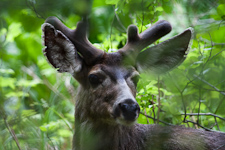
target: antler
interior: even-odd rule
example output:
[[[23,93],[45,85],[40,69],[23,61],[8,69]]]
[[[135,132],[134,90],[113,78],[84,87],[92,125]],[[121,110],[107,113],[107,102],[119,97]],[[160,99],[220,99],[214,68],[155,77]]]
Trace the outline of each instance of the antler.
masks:
[[[139,52],[146,47],[154,42],[158,39],[167,34],[172,30],[170,23],[164,20],[160,20],[162,21],[159,21],[155,24],[140,34],[138,34],[138,30],[137,26],[134,25],[130,25],[128,28],[128,33],[127,31],[128,39],[126,44],[123,48],[119,49],[119,52],[126,56],[127,56],[135,60]]]
[[[87,22],[84,21],[78,22],[77,27],[75,30],[72,30],[65,26],[58,18],[54,17],[48,17],[45,22],[48,23],[49,23],[55,27],[56,29],[61,31],[65,36],[69,38],[72,43],[74,43],[75,47],[77,50],[82,56],[87,65],[90,65],[94,63],[103,56],[104,52],[104,51],[101,50],[94,47],[90,42],[87,37],[87,29],[88,27]]]

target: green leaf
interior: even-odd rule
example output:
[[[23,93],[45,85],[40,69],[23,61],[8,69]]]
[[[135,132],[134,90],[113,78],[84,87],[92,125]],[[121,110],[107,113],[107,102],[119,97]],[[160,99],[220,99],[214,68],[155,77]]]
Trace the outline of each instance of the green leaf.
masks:
[[[163,9],[160,5],[159,7],[157,7],[156,6],[155,11],[161,11],[159,12],[163,11]]]
[[[43,132],[49,131],[53,131],[57,129],[59,126],[60,128],[60,120],[56,121],[53,121],[47,124],[46,122],[44,125],[43,125],[39,127]]]
[[[220,4],[217,8],[217,12],[219,16],[220,14],[221,18],[225,17],[225,4]]]
[[[15,73],[14,70],[10,69],[0,69],[0,74],[7,74],[11,75]]]
[[[45,126],[41,126],[39,127],[41,131],[46,132],[47,131],[47,127]]]
[[[10,92],[5,95],[7,98],[14,97],[28,97],[29,95],[29,94],[22,91],[18,91],[20,92],[17,91],[15,92]]]
[[[224,43],[225,39],[225,28],[224,26],[220,26],[222,27],[216,28],[206,33],[202,34],[201,33],[202,38],[204,38],[210,41],[217,43]]]
[[[60,129],[59,131],[58,129],[58,135],[61,137],[71,137],[72,136],[72,132],[69,130],[64,129]]]
[[[108,4],[112,5],[116,5],[120,0],[105,0],[105,3]]]
[[[160,87],[160,91],[162,91],[165,95],[169,96],[174,94],[170,92],[165,89],[161,88]]]
[[[9,27],[7,35],[7,38],[6,38],[8,42],[13,42],[16,37],[22,33],[21,26],[22,26],[21,23],[12,23]]]
[[[41,83],[41,81],[39,80],[28,80],[22,79],[17,82],[17,86],[28,87],[33,87]]]
[[[36,114],[35,110],[31,109],[29,110],[24,110],[22,111],[22,115],[23,117],[27,117],[32,116]]]
[[[13,89],[15,89],[16,78],[15,80],[15,78],[1,77],[0,75],[0,87],[9,87]]]

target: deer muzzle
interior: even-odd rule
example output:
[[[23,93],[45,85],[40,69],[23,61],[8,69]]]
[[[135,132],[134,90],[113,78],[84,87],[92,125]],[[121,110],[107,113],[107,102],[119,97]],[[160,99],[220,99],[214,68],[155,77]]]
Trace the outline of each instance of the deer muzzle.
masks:
[[[138,117],[140,112],[140,108],[138,104],[135,100],[131,99],[127,99],[123,101],[118,104],[117,105],[114,109],[113,114],[114,117],[119,124],[127,125],[131,125],[135,122]]]
[[[135,121],[138,116],[139,112],[140,112],[140,108],[138,104],[132,100],[130,99],[129,99],[125,100],[125,101],[121,103],[120,102],[118,106],[121,111],[122,115],[123,116],[125,120],[131,121]]]

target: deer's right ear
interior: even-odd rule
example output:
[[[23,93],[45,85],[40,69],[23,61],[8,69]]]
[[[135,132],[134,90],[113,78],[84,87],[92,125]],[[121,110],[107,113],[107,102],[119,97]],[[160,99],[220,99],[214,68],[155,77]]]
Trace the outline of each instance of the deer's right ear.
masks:
[[[47,59],[52,65],[54,67],[60,72],[64,72],[75,73],[80,71],[82,66],[82,60],[80,56],[79,56],[75,47],[73,43],[60,31],[55,29],[52,25],[48,23],[44,23],[42,26],[43,35],[44,45],[45,47],[43,51]]]
[[[181,64],[185,59],[188,52],[189,44],[192,37],[193,30],[194,29],[191,28],[187,29],[182,33],[167,40],[159,44],[149,48],[145,50],[140,53],[139,54],[136,61],[138,70],[141,71],[145,71],[156,74],[161,74],[166,72]]]

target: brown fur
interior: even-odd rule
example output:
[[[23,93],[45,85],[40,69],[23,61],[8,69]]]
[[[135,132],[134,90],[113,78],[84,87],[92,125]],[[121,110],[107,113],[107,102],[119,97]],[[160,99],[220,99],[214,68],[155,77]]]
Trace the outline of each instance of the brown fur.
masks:
[[[197,130],[180,126],[163,127],[158,125],[145,125],[137,124],[125,126],[125,125],[118,124],[111,115],[113,105],[119,92],[115,82],[111,82],[104,87],[98,87],[95,89],[90,86],[85,86],[81,85],[77,96],[75,118],[76,122],[75,127],[75,133],[73,141],[73,149],[86,150],[90,149],[97,150],[160,150],[201,150],[216,149],[225,144],[225,133],[211,132],[201,130]],[[107,75],[110,74],[117,80],[118,78],[114,72],[124,74],[128,73],[126,69],[117,63],[116,65],[108,55],[104,61],[103,59],[105,70],[107,70]],[[90,71],[92,71],[103,67],[103,64],[95,64]],[[130,88],[135,97],[136,91],[134,85],[130,85]],[[225,149],[225,146],[219,149],[221,150]],[[81,80],[87,80],[86,78]]]
[[[158,125],[144,125],[135,123],[139,113],[140,109],[135,99],[136,93],[136,77],[139,75],[136,69],[141,70],[145,69],[150,71],[158,72],[158,73],[167,71],[182,62],[186,53],[192,33],[190,29],[185,30],[184,32],[166,41],[139,53],[140,50],[170,31],[170,24],[166,21],[160,21],[143,33],[139,35],[135,26],[131,26],[128,30],[128,42],[125,47],[114,53],[106,53],[93,47],[86,38],[86,32],[82,33],[86,27],[84,23],[79,23],[77,28],[74,32],[67,28],[55,17],[50,17],[42,27],[44,35],[44,44],[46,47],[44,51],[46,57],[51,64],[61,72],[70,72],[80,84],[75,106],[75,132],[73,140],[73,150],[214,150],[225,150],[225,133],[211,132],[176,126],[163,127]]]

